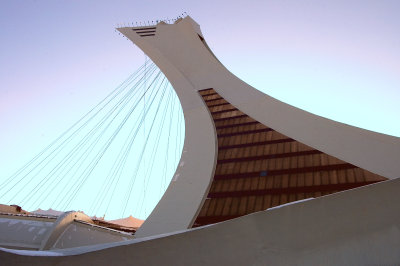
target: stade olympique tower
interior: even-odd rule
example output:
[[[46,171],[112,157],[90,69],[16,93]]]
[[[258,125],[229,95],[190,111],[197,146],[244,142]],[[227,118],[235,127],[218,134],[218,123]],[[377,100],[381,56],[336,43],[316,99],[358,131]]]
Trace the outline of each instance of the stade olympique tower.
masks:
[[[400,139],[336,122],[307,112],[279,101],[253,88],[229,72],[219,61],[209,48],[198,24],[188,16],[171,24],[160,22],[154,26],[136,27],[124,27],[117,29],[140,48],[164,73],[174,88],[181,102],[185,120],[185,142],[178,168],[167,190],[149,217],[136,233],[134,240],[54,250],[30,252],[1,250],[0,259],[11,264],[52,265],[124,265],[128,264],[173,265],[282,265],[357,265],[400,264],[400,180],[395,178],[400,177]]]

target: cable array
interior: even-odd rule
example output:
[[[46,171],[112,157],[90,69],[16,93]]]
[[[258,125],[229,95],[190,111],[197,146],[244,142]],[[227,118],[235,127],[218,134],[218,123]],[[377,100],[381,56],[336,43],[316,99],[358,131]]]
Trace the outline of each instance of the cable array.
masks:
[[[90,215],[106,216],[110,219],[122,217],[129,214],[144,219],[161,197],[177,166],[182,149],[184,132],[183,115],[179,101],[171,85],[155,64],[146,58],[144,64],[79,120],[10,177],[0,180],[0,201],[9,204],[17,204],[28,210],[51,208],[64,211],[73,209],[81,210]]]

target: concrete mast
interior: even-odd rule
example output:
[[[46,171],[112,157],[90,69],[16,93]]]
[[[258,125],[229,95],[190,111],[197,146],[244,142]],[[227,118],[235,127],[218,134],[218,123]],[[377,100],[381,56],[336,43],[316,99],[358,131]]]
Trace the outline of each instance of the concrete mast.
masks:
[[[166,76],[176,91],[181,102],[185,118],[186,134],[182,157],[177,170],[165,194],[155,209],[137,233],[139,237],[188,229],[192,226],[208,193],[215,171],[218,153],[217,143],[218,139],[212,114],[202,96],[199,92],[212,88],[214,92],[224,99],[233,107],[262,124],[286,136],[326,154],[380,176],[372,180],[379,181],[385,178],[392,179],[400,176],[400,142],[398,138],[350,126],[315,115],[277,100],[253,88],[229,72],[218,60],[209,48],[197,23],[188,16],[171,24],[161,22],[154,26],[142,27],[125,27],[117,29],[147,54]]]

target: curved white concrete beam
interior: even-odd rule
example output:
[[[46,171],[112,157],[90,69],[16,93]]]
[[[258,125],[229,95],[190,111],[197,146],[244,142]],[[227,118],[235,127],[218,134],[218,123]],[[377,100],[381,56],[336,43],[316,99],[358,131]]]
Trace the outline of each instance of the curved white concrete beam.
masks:
[[[154,38],[139,37],[131,28],[122,28],[118,30],[129,38],[145,52],[162,71],[171,83],[179,98],[182,106],[185,120],[185,140],[181,158],[178,167],[170,184],[165,193],[153,211],[136,233],[135,236],[141,237],[186,229],[191,227],[204,201],[207,194],[214,175],[217,156],[217,144],[216,133],[213,121],[209,112],[204,102],[194,86],[185,76],[182,72],[175,68],[154,43],[157,43],[158,38],[163,41],[170,32],[161,30],[157,32],[157,36]],[[178,56],[179,51],[174,51],[177,53],[172,56]]]

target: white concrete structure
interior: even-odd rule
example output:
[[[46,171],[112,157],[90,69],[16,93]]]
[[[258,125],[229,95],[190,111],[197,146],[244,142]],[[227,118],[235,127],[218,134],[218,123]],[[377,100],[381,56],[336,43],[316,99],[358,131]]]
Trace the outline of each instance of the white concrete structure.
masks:
[[[118,265],[158,265],[163,264],[186,265],[245,265],[287,265],[400,264],[400,232],[400,180],[395,178],[400,177],[400,139],[349,126],[314,115],[269,97],[249,86],[229,72],[212,53],[205,42],[198,23],[187,17],[171,25],[162,22],[154,26],[134,28],[128,27],[118,29],[151,58],[168,78],[180,98],[184,112],[186,133],[182,157],[177,170],[166,192],[155,209],[137,233],[138,240],[69,249],[60,249],[53,253],[24,253],[7,250],[0,251],[0,259],[9,263],[28,263],[32,265],[88,265],[106,265],[111,262]],[[212,116],[198,91],[212,88],[233,105],[256,120],[286,135],[316,149],[391,180],[306,201],[252,214],[228,221],[190,230],[204,201],[213,178],[217,161],[217,136]]]
[[[350,126],[314,115],[270,97],[253,88],[236,77],[225,68],[212,53],[205,42],[199,25],[190,16],[171,25],[160,23],[154,27],[136,28],[127,27],[118,29],[148,55],[167,77],[179,96],[185,117],[186,137],[181,160],[174,178],[164,196],[150,216],[139,230],[136,236],[146,236],[186,229],[192,225],[194,218],[203,201],[212,178],[216,159],[216,136],[212,119],[206,106],[197,91],[212,88],[233,105],[256,120],[294,139],[340,159],[390,179],[400,177],[400,142],[398,138]]]

